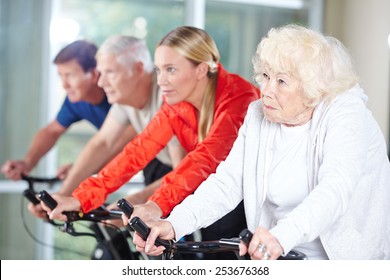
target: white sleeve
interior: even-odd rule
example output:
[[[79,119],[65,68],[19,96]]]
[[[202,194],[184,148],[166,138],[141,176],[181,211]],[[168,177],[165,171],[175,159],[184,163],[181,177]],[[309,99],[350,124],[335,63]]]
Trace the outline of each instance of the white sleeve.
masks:
[[[191,233],[200,228],[206,227],[224,216],[235,208],[243,200],[242,182],[242,178],[244,163],[244,148],[246,129],[246,120],[243,125],[239,130],[238,137],[225,161],[222,161],[217,168],[215,173],[210,175],[198,188],[193,194],[189,196],[174,208],[167,220],[172,224],[176,234],[176,240],[184,236]]]

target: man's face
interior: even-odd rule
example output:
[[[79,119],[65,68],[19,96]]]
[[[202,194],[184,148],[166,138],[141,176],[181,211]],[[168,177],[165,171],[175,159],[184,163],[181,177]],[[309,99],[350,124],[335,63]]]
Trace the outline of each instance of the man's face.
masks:
[[[89,93],[94,86],[94,81],[91,72],[85,73],[83,69],[76,59],[70,61],[56,65],[57,67],[58,73],[62,82],[62,86],[66,92],[69,99],[72,102],[86,101]]]
[[[136,77],[132,75],[131,70],[117,60],[117,56],[113,54],[100,54],[97,58],[97,70],[100,74],[100,77],[98,81],[98,86],[102,87],[106,93],[109,103],[113,104],[114,103],[132,105],[132,100],[136,98],[137,93],[135,89],[138,81]]]

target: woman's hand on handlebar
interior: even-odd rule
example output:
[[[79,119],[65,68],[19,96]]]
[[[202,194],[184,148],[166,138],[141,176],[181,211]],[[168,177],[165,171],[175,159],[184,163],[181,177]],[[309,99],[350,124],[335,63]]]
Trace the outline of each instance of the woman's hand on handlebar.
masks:
[[[283,249],[278,241],[267,229],[259,227],[261,228],[257,228],[248,246],[243,242],[241,241],[239,254],[242,256],[248,253],[251,259],[258,260],[274,260],[283,254]]]
[[[81,209],[81,203],[75,198],[71,196],[65,196],[57,194],[53,194],[52,196],[57,203],[58,205],[52,210],[43,202],[41,201],[42,208],[48,213],[50,219],[53,220],[57,220],[66,221],[67,219],[66,215],[62,212],[69,211],[80,211]]]
[[[165,240],[171,240],[175,238],[175,233],[173,228],[170,222],[166,221],[157,221],[153,222],[149,222],[148,224],[151,228],[150,234],[145,242],[138,234],[134,234],[133,242],[136,246],[136,249],[140,252],[144,252],[149,255],[153,256],[157,256],[162,254],[166,247],[163,246],[158,246],[154,245],[157,238],[158,237]]]
[[[134,194],[130,195],[129,195],[125,197],[125,200],[129,202],[132,206],[138,205],[144,203],[145,203],[145,199],[137,193]],[[120,227],[126,226],[129,220],[126,215],[123,215],[122,218],[123,221],[112,219],[114,220],[110,220],[104,221],[107,223],[115,226]],[[115,201],[116,202],[112,203],[105,208],[108,210],[117,210],[118,208],[117,203],[119,202]]]
[[[126,215],[122,215],[123,224],[126,225],[128,224],[131,218],[136,216],[138,217],[146,223],[156,221],[160,219],[162,215],[162,211],[158,205],[154,202],[150,201],[146,202],[146,203],[138,205],[134,205],[134,210],[131,217],[129,219]]]
[[[47,220],[47,214],[45,210],[43,209],[41,204],[34,205],[33,203],[29,202],[27,207],[30,213],[34,216],[38,218],[45,219]]]

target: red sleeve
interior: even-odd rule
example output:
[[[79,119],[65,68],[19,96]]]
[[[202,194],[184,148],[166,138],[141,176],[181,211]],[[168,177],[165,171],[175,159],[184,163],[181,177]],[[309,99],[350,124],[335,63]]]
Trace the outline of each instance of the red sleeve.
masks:
[[[176,169],[164,177],[161,187],[149,198],[157,203],[162,210],[164,217],[168,215],[174,207],[182,201],[186,197],[194,192],[197,188],[209,175],[215,171],[219,163],[226,158],[238,134],[238,131],[243,122],[248,107],[251,102],[259,98],[258,91],[244,92],[226,100],[222,101],[216,110],[213,124],[206,138],[200,143],[196,147],[193,151],[189,152]]]
[[[125,146],[122,152],[118,154],[115,158],[98,173],[97,177],[91,177],[82,182],[71,194],[80,201],[81,205],[82,211],[86,213],[102,205],[109,194],[115,191],[130,180],[134,175],[145,167],[167,144],[173,135],[173,131],[168,120],[164,112],[160,110],[141,134],[140,134]]]

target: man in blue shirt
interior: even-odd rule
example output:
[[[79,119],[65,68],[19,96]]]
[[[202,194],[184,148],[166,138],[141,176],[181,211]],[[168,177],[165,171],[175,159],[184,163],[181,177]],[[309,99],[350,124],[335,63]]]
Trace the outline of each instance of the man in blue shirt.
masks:
[[[95,56],[98,48],[93,44],[86,41],[79,40],[70,44],[61,50],[54,59],[54,63],[57,67],[58,72],[67,95],[61,108],[55,119],[37,132],[23,160],[8,160],[2,167],[1,172],[8,178],[14,180],[19,180],[22,173],[27,174],[34,168],[39,161],[55,144],[61,135],[63,135],[72,124],[82,120],[86,120],[99,129],[103,123],[110,107],[104,90],[97,85],[99,74],[96,70],[96,61]],[[70,164],[60,168],[57,175],[61,178],[64,178],[70,168]]]

